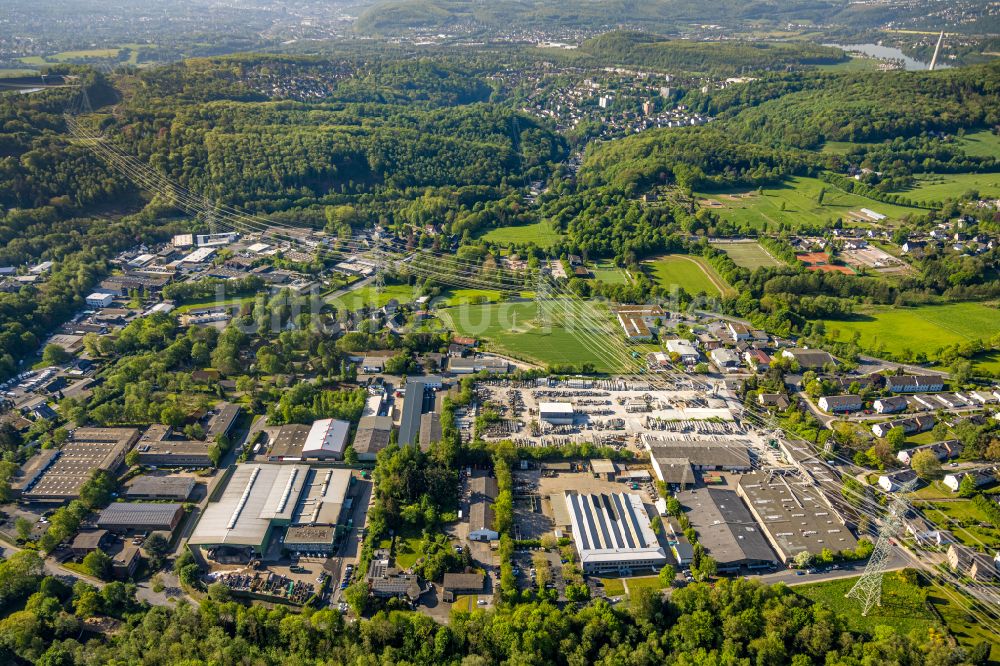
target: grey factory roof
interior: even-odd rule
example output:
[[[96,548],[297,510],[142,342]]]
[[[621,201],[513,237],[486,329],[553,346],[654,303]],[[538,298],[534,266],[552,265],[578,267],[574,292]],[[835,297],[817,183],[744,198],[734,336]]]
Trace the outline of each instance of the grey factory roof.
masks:
[[[118,502],[110,505],[100,512],[97,523],[100,528],[108,528],[125,527],[139,529],[158,529],[164,526],[169,526],[177,520],[183,511],[183,505],[178,503],[126,503]]]
[[[78,496],[80,488],[87,482],[94,471],[99,469],[109,471],[123,458],[125,453],[139,436],[139,430],[132,428],[78,428],[72,435],[72,439],[63,445],[58,457],[51,463],[29,491],[23,494],[28,498],[55,498],[72,499]]]
[[[274,458],[280,458],[301,459],[303,447],[310,430],[310,426],[299,424],[289,424],[281,427],[275,437],[270,450],[269,457]]]
[[[440,415],[436,412],[429,412],[421,415],[419,441],[420,447],[426,451],[432,443],[440,441],[442,434],[442,429],[440,419]]]
[[[734,491],[711,488],[703,488],[678,493],[676,497],[687,510],[687,516],[698,535],[698,540],[721,566],[736,566],[745,563],[773,562],[777,560],[761,530],[744,504]]]
[[[695,476],[690,461],[686,458],[680,458],[658,457],[656,461],[656,470],[661,481],[669,485],[687,486],[695,483]]]
[[[183,501],[187,499],[193,491],[196,484],[195,478],[188,476],[140,476],[130,482],[125,492],[126,497],[150,497],[173,498]]]
[[[352,446],[356,454],[376,454],[388,445],[391,437],[391,431],[393,426],[391,418],[386,416],[367,416],[360,420]]]
[[[420,419],[423,409],[425,384],[422,378],[412,378],[407,380],[399,431],[398,443],[402,446],[413,444],[419,435]]]
[[[193,545],[217,546],[222,545],[249,546],[259,547],[263,545],[273,523],[290,524],[309,472],[308,465],[282,465],[258,463],[237,465],[219,501],[208,504],[189,541]]]
[[[695,467],[748,468],[750,464],[749,452],[745,442],[725,439],[701,440],[678,439],[647,434],[642,436],[652,458],[673,460],[684,457]]]
[[[277,525],[335,524],[338,520],[350,482],[350,470],[342,469],[312,468],[303,464],[286,465],[279,464],[255,463],[237,465],[235,470],[219,501],[208,504],[190,540],[190,544],[207,546],[228,545],[259,547],[263,545],[271,528]]]
[[[825,547],[834,552],[856,549],[858,543],[837,512],[825,501],[820,490],[807,479],[797,474],[789,475],[774,473],[755,472],[741,476],[736,490],[747,502],[751,511],[763,529],[771,545],[786,563],[803,550],[817,556]]]
[[[228,434],[239,415],[240,411],[240,406],[230,403],[224,403],[211,421],[207,433],[207,439],[213,442],[217,435]]]

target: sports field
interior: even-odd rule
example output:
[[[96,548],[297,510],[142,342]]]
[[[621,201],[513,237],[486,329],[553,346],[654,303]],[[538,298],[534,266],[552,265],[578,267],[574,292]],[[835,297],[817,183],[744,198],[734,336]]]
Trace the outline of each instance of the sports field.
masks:
[[[668,289],[678,286],[690,294],[697,294],[703,292],[711,296],[727,295],[733,292],[732,288],[727,284],[705,260],[700,257],[689,255],[668,255],[644,261],[643,265],[657,284]]]
[[[955,303],[955,304],[912,307],[879,306],[867,308],[848,320],[828,320],[824,322],[829,338],[839,331],[836,340],[849,341],[857,330],[860,334],[860,342],[863,348],[870,350],[882,349],[891,353],[901,353],[905,348],[915,353],[923,352],[932,358],[937,349],[958,343],[978,339],[986,341],[1000,331],[1000,310],[983,303]]]
[[[767,252],[760,244],[754,241],[740,241],[738,242],[715,242],[709,243],[715,248],[723,251],[739,266],[752,270],[762,267],[777,267],[785,264]]]
[[[329,303],[339,310],[355,311],[364,307],[373,308],[381,307],[394,298],[401,303],[409,303],[413,301],[416,295],[412,286],[406,285],[386,285],[380,295],[373,286],[369,285],[342,295]]]
[[[585,363],[592,364],[598,372],[611,372],[622,369],[626,362],[608,352],[612,342],[607,334],[580,326],[579,318],[573,316],[556,300],[548,302],[543,317],[539,317],[539,308],[535,302],[512,302],[444,308],[438,311],[438,316],[448,328],[458,335],[478,338],[487,341],[489,349],[538,365],[572,365],[578,367]],[[597,313],[606,318],[610,317],[605,307],[596,305]]]
[[[562,234],[554,229],[549,221],[543,220],[534,224],[495,228],[490,230],[481,236],[484,240],[502,245],[533,243],[542,248],[549,247],[562,238]]]
[[[975,132],[970,132],[957,141],[962,149],[969,155],[983,157],[1000,157],[1000,136],[988,130],[983,130]]]
[[[609,260],[603,260],[594,263],[590,268],[595,278],[607,284],[626,284],[629,282],[624,271],[616,266]]]
[[[845,225],[858,224],[851,221],[851,215],[864,207],[888,216],[889,220],[897,220],[908,214],[918,213],[917,209],[883,203],[845,192],[817,178],[803,177],[791,177],[780,186],[763,188],[762,193],[752,190],[731,190],[720,192],[698,194],[702,199],[701,205],[718,213],[721,217],[746,228],[777,231],[781,223],[793,229],[805,226],[811,227],[831,225],[837,218],[843,219]],[[825,190],[822,202],[818,201],[821,190]]]
[[[904,191],[905,196],[916,201],[941,201],[960,197],[970,191],[977,191],[981,197],[1000,197],[1000,173],[986,173],[982,174],[915,174],[915,185]]]

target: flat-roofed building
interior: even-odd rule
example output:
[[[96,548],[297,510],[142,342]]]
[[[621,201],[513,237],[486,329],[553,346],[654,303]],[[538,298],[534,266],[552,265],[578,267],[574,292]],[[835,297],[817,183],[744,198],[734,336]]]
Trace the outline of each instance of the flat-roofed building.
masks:
[[[222,403],[216,406],[216,412],[209,422],[209,426],[206,432],[206,439],[214,442],[218,436],[229,436],[240,414],[241,409],[240,406],[230,403]]]
[[[116,502],[111,504],[100,512],[97,522],[98,527],[114,532],[122,533],[135,531],[140,532],[163,531],[172,533],[183,517],[184,512],[182,503],[136,503]]]
[[[575,412],[572,404],[565,402],[543,402],[539,404],[539,419],[554,425],[572,425],[574,421],[574,416]]]
[[[583,494],[566,491],[565,496],[568,511],[570,515],[572,535],[584,573],[617,573],[626,575],[645,570],[659,570],[667,561],[665,550],[659,544],[639,495],[622,493],[604,494]]]
[[[777,558],[769,546],[766,538],[739,496],[733,491],[714,488],[703,488],[676,493],[676,497],[685,508],[687,517],[698,535],[698,542],[702,544],[717,564],[719,572],[732,572],[744,567],[753,569],[771,566],[777,563]]]
[[[187,501],[197,484],[194,478],[190,476],[148,476],[144,475],[135,478],[128,483],[124,493],[125,497],[129,499],[138,499],[161,500]]]
[[[313,422],[302,449],[302,458],[307,459],[316,459],[320,460],[331,459],[338,460],[342,459],[345,450],[350,429],[350,422],[333,419],[323,419]]]
[[[383,450],[390,442],[393,425],[391,417],[386,416],[367,416],[360,419],[352,446],[360,461],[374,461],[379,451]]]
[[[304,526],[290,526],[286,532],[283,543],[285,548],[292,552],[303,554],[326,555],[332,555],[334,551],[334,545],[336,538],[336,526],[330,525],[308,525]]]
[[[711,470],[746,471],[752,468],[748,446],[745,441],[728,439],[694,440],[680,439],[649,434],[644,434],[642,438],[645,446],[649,452],[654,471],[661,480],[665,479],[665,469],[659,467],[661,459],[675,465],[678,459],[687,459],[693,470],[700,471]]]
[[[311,428],[310,426],[301,424],[288,424],[281,427],[274,438],[267,456],[267,461],[301,461],[305,443]]]
[[[807,552],[814,556],[818,555],[826,548],[835,554],[842,551],[851,551],[857,549],[857,541],[839,514],[829,505],[819,489],[799,473],[793,474],[755,472],[741,476],[737,486],[737,492],[746,502],[749,509],[782,562],[790,563],[799,552]]]
[[[19,469],[9,483],[13,498],[19,498],[24,493],[29,491],[55,461],[61,453],[59,449],[42,449],[26,461]]]
[[[607,459],[591,459],[589,464],[594,475],[605,480],[614,481],[618,471],[614,461]]]
[[[340,469],[313,468],[303,464],[252,463],[237,465],[219,501],[208,504],[189,541],[193,545],[207,548],[228,547],[249,549],[259,554],[265,550],[274,530],[290,526],[335,525],[339,523],[351,478],[350,470]]]
[[[693,344],[686,340],[675,339],[666,341],[666,345],[667,351],[671,354],[675,354],[679,357],[680,361],[688,365],[696,364],[700,358],[700,354]]]
[[[112,573],[115,578],[119,580],[127,580],[133,575],[138,565],[141,560],[141,556],[139,547],[127,542],[122,550],[112,556]]]
[[[485,576],[481,573],[445,573],[443,579],[443,600],[449,603],[453,602],[457,596],[464,595],[480,594],[484,591]]]
[[[36,479],[30,489],[22,492],[22,497],[31,501],[53,501],[64,502],[78,498],[82,487],[97,470],[114,471],[121,465],[127,452],[138,439],[139,431],[133,428],[77,428],[59,451],[59,453]]]
[[[143,465],[153,467],[169,467],[202,468],[212,466],[212,461],[209,455],[209,442],[196,440],[161,440],[157,441],[142,441],[135,447],[138,454],[138,462]]]
[[[480,372],[486,372],[490,374],[506,374],[510,368],[509,362],[505,359],[489,356],[478,356],[480,357],[450,358],[448,361],[448,370],[454,374],[472,374]]]

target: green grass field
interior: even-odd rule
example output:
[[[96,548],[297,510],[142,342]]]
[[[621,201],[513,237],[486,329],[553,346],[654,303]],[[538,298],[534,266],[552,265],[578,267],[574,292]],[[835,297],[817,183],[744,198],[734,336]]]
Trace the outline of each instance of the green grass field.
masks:
[[[435,306],[449,307],[463,305],[474,305],[497,302],[501,300],[502,293],[497,290],[469,289],[449,289],[441,293],[433,302]]]
[[[882,606],[873,608],[867,616],[862,616],[858,602],[844,597],[858,579],[852,577],[817,583],[798,585],[791,588],[797,593],[831,610],[844,619],[852,630],[871,634],[877,625],[888,625],[904,635],[915,629],[923,632],[939,624],[931,611],[925,604],[924,590],[901,580],[895,573],[889,572],[883,578]]]
[[[422,550],[421,546],[422,540],[420,534],[415,536],[401,537],[396,539],[395,562],[397,567],[407,569],[413,566],[422,555]]]
[[[11,78],[15,78],[38,75],[39,71],[35,69],[19,68],[0,68],[0,79]]]
[[[1000,157],[1000,136],[988,130],[980,130],[982,131],[972,132],[967,134],[959,140],[959,144],[968,155],[983,157]]]
[[[176,308],[175,314],[183,314],[197,309],[211,307],[220,307],[233,308],[247,303],[251,303],[256,299],[256,295],[248,295],[242,297],[218,301],[214,299],[208,299],[190,302],[184,304]]]
[[[586,362],[592,364],[598,372],[611,372],[622,369],[625,361],[607,357],[608,337],[599,331],[592,331],[581,334],[589,346],[585,346],[574,332],[580,328],[561,308],[558,301],[551,301],[545,308],[545,319],[539,319],[537,305],[533,302],[512,302],[444,308],[438,311],[438,316],[450,330],[459,335],[479,338],[488,341],[488,348],[525,361],[541,365],[554,364],[569,364],[578,367]],[[596,306],[604,318],[609,316],[603,306]]]
[[[784,263],[767,252],[759,243],[752,241],[741,242],[709,243],[715,248],[723,251],[739,266],[752,270],[762,267],[775,267],[784,265]]]
[[[415,297],[414,288],[408,285],[386,285],[381,294],[377,293],[374,286],[369,285],[350,292],[330,301],[331,305],[335,306],[338,310],[345,309],[352,311],[365,307],[380,307],[386,304],[390,299],[395,299],[402,303],[411,303]]]
[[[605,596],[610,597],[619,597],[625,595],[625,589],[623,579],[617,578],[600,578],[605,592]]]
[[[713,206],[701,205],[715,211],[722,217],[741,226],[757,229],[777,231],[780,225],[784,224],[793,229],[805,226],[827,226],[840,217],[850,227],[849,213],[867,208],[888,216],[890,220],[899,219],[908,214],[918,213],[918,209],[886,204],[848,193],[816,178],[802,177],[792,177],[780,186],[763,188],[763,194],[757,194],[756,190],[733,190],[711,193],[701,193],[697,195],[720,205]],[[826,189],[822,203],[818,202],[819,192]]]
[[[625,583],[628,587],[629,595],[633,594],[642,589],[650,589],[656,591],[664,589],[659,580],[658,576],[647,576],[645,577],[634,577],[626,579]]]
[[[550,247],[561,238],[562,234],[554,229],[549,221],[543,220],[533,224],[495,228],[490,230],[481,236],[484,240],[502,245],[526,243],[530,242],[542,248]]]
[[[612,261],[606,260],[595,262],[590,267],[595,279],[599,280],[607,284],[629,284],[628,279],[624,271],[616,266]]]
[[[984,174],[919,174],[915,176],[916,184],[903,192],[909,199],[917,201],[940,201],[957,198],[972,190],[978,191],[981,197],[1000,197],[1000,173],[986,173]]]
[[[945,591],[936,587],[930,589],[927,593],[927,600],[941,616],[952,635],[963,646],[970,649],[984,641],[991,644],[989,666],[1000,666],[1000,642],[992,631],[972,618],[965,609],[964,604],[956,600],[953,591]]]
[[[688,255],[669,255],[645,261],[643,265],[657,284],[668,289],[677,286],[692,294],[703,292],[711,296],[717,296],[732,292],[731,288],[715,271],[709,264],[699,257]]]
[[[1000,331],[1000,311],[983,303],[955,303],[957,304],[908,307],[877,306],[865,309],[850,320],[829,320],[825,322],[828,337],[833,337],[834,332],[840,332],[836,339],[844,341],[850,340],[856,331],[860,333],[860,343],[867,351],[883,349],[891,353],[899,353],[908,348],[915,353],[923,352],[931,356],[939,348],[975,339],[987,340]]]

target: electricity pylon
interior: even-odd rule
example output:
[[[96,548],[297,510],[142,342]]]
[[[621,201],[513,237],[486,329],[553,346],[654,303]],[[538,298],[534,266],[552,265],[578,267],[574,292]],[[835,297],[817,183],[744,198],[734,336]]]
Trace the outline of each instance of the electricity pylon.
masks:
[[[888,557],[893,546],[893,540],[898,539],[907,509],[907,504],[900,496],[911,491],[915,485],[915,480],[904,484],[891,503],[888,513],[879,532],[879,536],[864,572],[845,597],[858,599],[862,606],[862,615],[866,617],[873,606],[881,606],[882,583],[888,562]]]

